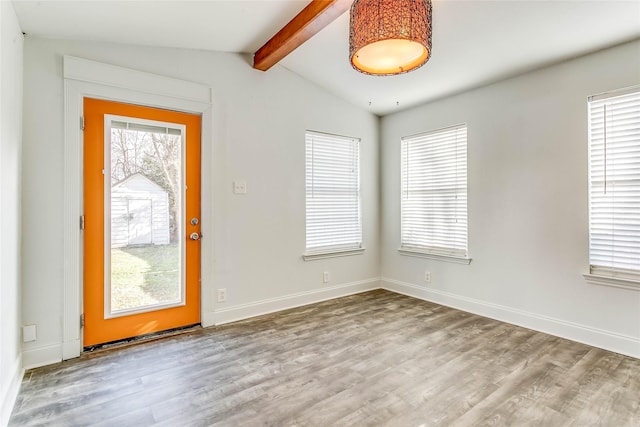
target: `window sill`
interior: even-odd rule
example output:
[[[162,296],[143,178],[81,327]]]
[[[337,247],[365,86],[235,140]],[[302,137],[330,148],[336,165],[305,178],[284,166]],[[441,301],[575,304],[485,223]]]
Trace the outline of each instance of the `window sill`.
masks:
[[[408,256],[431,259],[448,262],[468,265],[471,261],[471,258],[455,256],[451,255],[444,255],[431,253],[414,249],[401,248],[397,250],[401,255]]]
[[[305,253],[302,257],[304,261],[309,261],[321,259],[340,257],[356,255],[362,254],[365,250],[365,248],[357,248],[353,249],[349,249],[333,250],[314,252]]]
[[[582,274],[587,283],[595,285],[600,285],[640,291],[640,282],[633,280],[617,278],[606,276],[597,275],[589,274]]]

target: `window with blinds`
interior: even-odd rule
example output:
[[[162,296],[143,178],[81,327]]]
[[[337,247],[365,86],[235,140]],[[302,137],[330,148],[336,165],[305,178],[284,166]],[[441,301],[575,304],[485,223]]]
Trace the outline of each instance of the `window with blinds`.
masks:
[[[317,253],[343,252],[360,249],[362,245],[362,234],[360,200],[360,183],[359,158],[360,140],[352,138],[307,131],[306,136],[306,255]]]
[[[589,255],[592,274],[636,281],[640,281],[640,86],[634,89],[590,97],[588,105],[589,123],[589,199],[590,233]]]
[[[467,240],[467,128],[465,124],[409,137],[401,138],[401,251],[430,254],[436,257],[446,257],[468,259]]]

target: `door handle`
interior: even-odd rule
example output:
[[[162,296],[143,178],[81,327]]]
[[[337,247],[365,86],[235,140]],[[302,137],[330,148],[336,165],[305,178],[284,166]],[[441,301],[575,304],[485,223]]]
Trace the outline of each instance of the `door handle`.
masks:
[[[194,232],[189,235],[190,239],[196,241],[200,240],[202,236],[198,233],[196,232]]]

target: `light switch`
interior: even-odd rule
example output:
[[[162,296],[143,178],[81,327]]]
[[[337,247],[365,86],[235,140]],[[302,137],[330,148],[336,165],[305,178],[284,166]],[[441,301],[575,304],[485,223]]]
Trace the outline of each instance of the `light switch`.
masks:
[[[23,342],[29,342],[36,341],[36,325],[25,325],[27,326],[23,326]]]
[[[233,186],[234,194],[247,194],[247,185],[246,181],[243,180],[233,181]]]

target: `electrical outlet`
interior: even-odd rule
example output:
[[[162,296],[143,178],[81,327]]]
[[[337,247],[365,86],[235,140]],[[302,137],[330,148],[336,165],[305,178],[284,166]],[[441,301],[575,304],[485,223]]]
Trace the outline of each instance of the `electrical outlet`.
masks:
[[[242,180],[238,180],[233,182],[233,190],[234,194],[247,194],[247,185],[246,181]]]
[[[23,342],[29,342],[36,341],[37,337],[36,330],[36,325],[25,325],[27,326],[23,326]]]
[[[428,271],[427,270],[424,274],[424,282],[426,283],[430,283],[431,281],[431,273]]]
[[[226,288],[221,288],[223,289],[218,289],[217,296],[217,301],[220,302],[226,302]]]
[[[329,283],[330,279],[330,275],[328,271],[324,271],[326,272],[323,272],[323,283]]]

